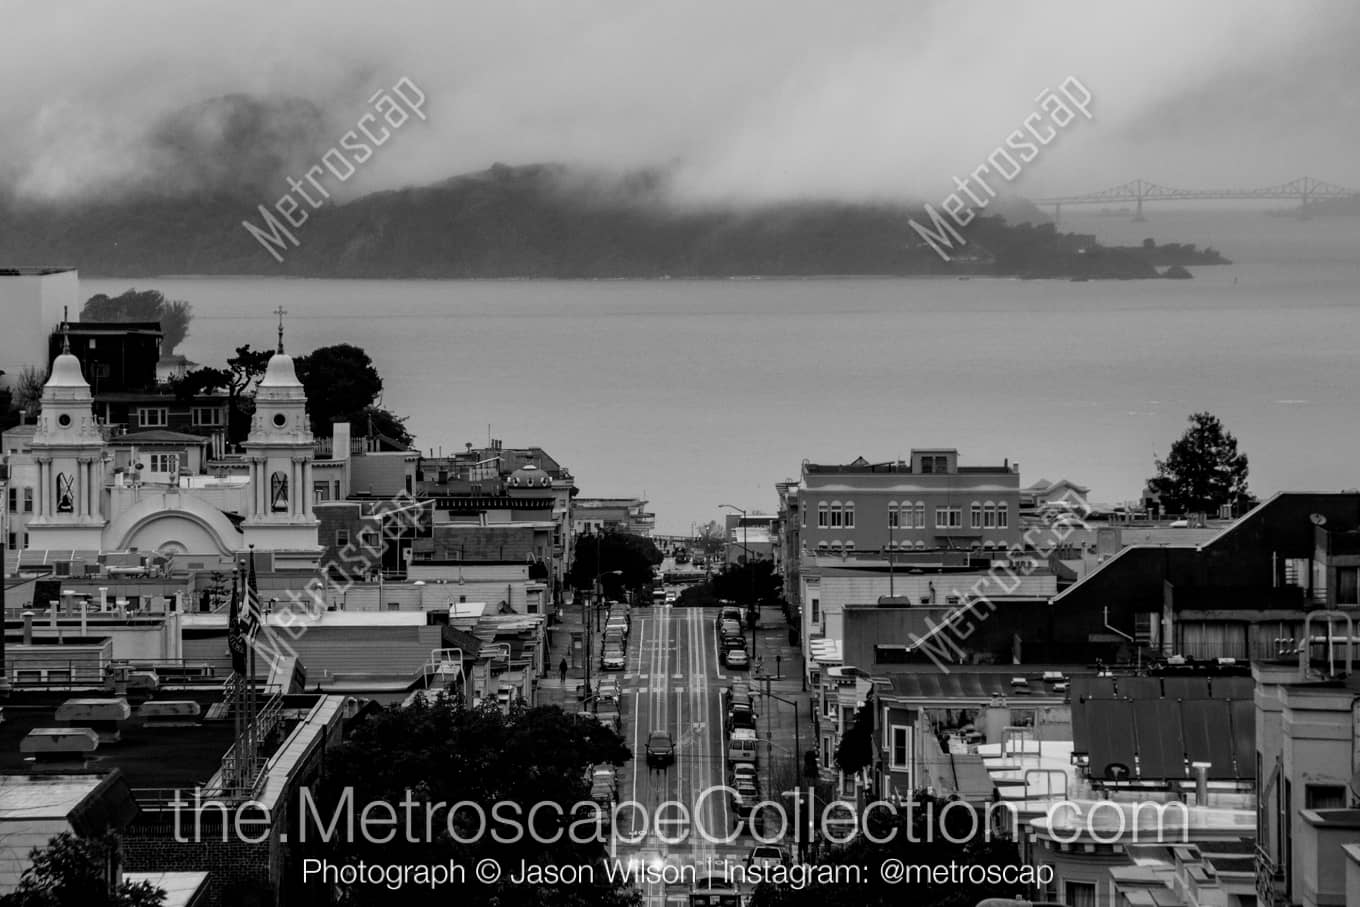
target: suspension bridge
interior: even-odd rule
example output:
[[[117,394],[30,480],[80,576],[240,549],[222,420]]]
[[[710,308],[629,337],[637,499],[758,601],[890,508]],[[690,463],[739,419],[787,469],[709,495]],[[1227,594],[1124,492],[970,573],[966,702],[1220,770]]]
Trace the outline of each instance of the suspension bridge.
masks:
[[[1298,213],[1301,218],[1308,217],[1310,205],[1320,200],[1341,199],[1360,199],[1360,190],[1348,188],[1309,177],[1300,177],[1289,182],[1266,187],[1238,189],[1185,189],[1165,186],[1142,179],[1138,179],[1091,193],[1035,199],[1036,204],[1055,207],[1055,221],[1060,221],[1062,208],[1066,205],[1108,205],[1112,203],[1132,203],[1136,205],[1133,220],[1144,221],[1143,207],[1145,202],[1201,200],[1298,200],[1300,204]]]

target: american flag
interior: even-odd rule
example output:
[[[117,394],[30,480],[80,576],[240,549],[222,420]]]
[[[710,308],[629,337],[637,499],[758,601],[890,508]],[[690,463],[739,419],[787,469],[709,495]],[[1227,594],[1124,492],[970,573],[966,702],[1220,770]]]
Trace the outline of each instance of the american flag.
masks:
[[[228,645],[234,672],[244,677],[248,669],[247,651],[253,645],[261,623],[261,611],[257,580],[252,549],[249,556],[248,572],[243,595],[239,599],[233,589],[228,632]]]

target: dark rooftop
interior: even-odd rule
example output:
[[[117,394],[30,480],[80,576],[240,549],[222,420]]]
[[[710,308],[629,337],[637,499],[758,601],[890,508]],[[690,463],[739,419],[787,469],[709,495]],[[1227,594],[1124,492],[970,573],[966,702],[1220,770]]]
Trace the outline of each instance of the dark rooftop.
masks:
[[[145,728],[135,718],[123,725],[121,742],[102,743],[85,770],[97,771],[119,768],[132,788],[154,788],[191,787],[206,782],[217,770],[234,737],[234,721],[207,721],[193,727]],[[109,696],[102,690],[43,691],[16,691],[4,704],[4,723],[0,725],[0,772],[34,771],[36,766],[19,752],[20,741],[34,728],[63,726],[55,718],[56,709],[68,699]],[[221,699],[221,690],[164,690],[157,698],[167,700],[195,700],[205,714],[211,704]]]
[[[54,274],[65,273],[76,269],[68,267],[18,266],[16,267],[0,267],[0,277],[48,276]]]

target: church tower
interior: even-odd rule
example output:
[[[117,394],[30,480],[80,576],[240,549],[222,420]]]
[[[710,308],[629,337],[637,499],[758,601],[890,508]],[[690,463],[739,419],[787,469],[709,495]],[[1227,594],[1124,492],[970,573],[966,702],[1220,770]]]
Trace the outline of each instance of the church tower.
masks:
[[[105,443],[94,416],[91,390],[82,373],[81,364],[64,339],[62,353],[56,357],[42,394],[40,413],[31,448],[38,471],[34,517],[28,521],[31,548],[101,551],[102,535],[106,522],[102,513]]]
[[[256,407],[251,432],[243,447],[250,466],[251,496],[243,528],[246,544],[274,553],[276,569],[314,567],[321,553],[317,535],[319,523],[312,510],[314,439],[307,414],[305,390],[296,375],[293,359],[283,351],[283,310],[279,308],[278,348],[268,363],[255,395]]]

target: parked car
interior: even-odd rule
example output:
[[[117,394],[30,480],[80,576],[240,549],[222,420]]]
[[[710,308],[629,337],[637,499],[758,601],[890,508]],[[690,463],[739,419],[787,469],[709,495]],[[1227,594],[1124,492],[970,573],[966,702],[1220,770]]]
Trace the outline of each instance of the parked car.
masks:
[[[739,621],[735,620],[720,620],[718,624],[718,632],[720,636],[742,636],[742,630]]]
[[[734,785],[740,781],[744,781],[754,785],[758,785],[757,771],[754,765],[747,763],[739,763],[732,766],[729,782]]]
[[[661,730],[654,730],[648,737],[645,747],[646,761],[649,766],[664,767],[674,764],[676,757],[676,749],[673,736],[667,731]]]
[[[731,785],[737,792],[733,799],[733,805],[737,815],[743,819],[749,817],[755,804],[760,801],[760,795],[757,787],[753,783],[742,781]]]
[[[729,711],[726,730],[730,734],[734,729],[743,728],[754,730],[756,726],[756,717],[754,711],[748,707],[740,705]]]
[[[726,665],[728,668],[744,670],[750,668],[750,660],[747,653],[744,648],[732,648],[727,650],[726,655]]]
[[[754,847],[746,859],[747,866],[754,867],[764,870],[784,865],[788,862],[787,854],[779,847],[771,845],[759,845]]]
[[[618,679],[613,677],[607,677],[601,679],[597,686],[597,695],[601,701],[610,700],[617,702],[621,699],[621,692]]]
[[[626,656],[624,649],[620,646],[607,646],[603,654],[601,662],[601,666],[603,670],[612,671],[622,670],[625,668]]]
[[[721,608],[718,617],[720,623],[724,621],[731,621],[736,622],[739,626],[742,619],[741,609],[737,607],[728,605]]]

